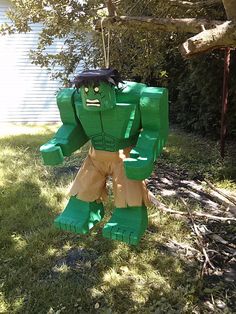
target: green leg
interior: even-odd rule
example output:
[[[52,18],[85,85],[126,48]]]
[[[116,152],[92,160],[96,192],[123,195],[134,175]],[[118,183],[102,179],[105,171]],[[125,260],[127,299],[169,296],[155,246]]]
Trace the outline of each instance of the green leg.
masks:
[[[105,238],[112,239],[124,242],[129,244],[136,245],[139,243],[141,237],[144,233],[148,225],[147,209],[144,205],[140,207],[114,208],[115,209],[111,218],[108,222],[103,229],[103,235]]]
[[[104,215],[104,209],[102,203],[92,202],[86,202],[76,198],[76,197],[72,196],[63,212],[54,220],[54,224],[58,229],[74,232],[80,234],[84,234],[88,233],[91,228],[97,223],[100,222]]]

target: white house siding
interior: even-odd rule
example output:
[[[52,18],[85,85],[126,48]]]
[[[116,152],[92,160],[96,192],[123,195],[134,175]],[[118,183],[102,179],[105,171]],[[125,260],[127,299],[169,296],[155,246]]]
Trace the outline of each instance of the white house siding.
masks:
[[[59,114],[56,104],[56,100],[55,96],[56,92],[60,86],[59,82],[51,79],[47,70],[32,64],[29,58],[29,50],[36,48],[38,36],[40,29],[40,25],[32,25],[32,32],[24,34],[16,34],[8,36],[0,36],[0,122],[55,122],[60,121]],[[0,0],[0,24],[8,20],[4,14],[11,2],[5,0],[3,1]],[[61,49],[63,43],[58,40],[48,52],[53,53]]]

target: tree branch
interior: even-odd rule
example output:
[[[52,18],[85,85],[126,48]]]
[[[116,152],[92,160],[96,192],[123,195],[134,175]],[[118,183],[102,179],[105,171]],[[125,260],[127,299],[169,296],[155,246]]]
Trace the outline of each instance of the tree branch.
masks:
[[[188,58],[192,57],[192,56],[218,48],[223,47],[236,47],[236,25],[230,21],[227,21],[213,29],[205,30],[197,35],[190,38],[180,47],[180,51],[183,57]]]
[[[175,0],[169,0],[170,5],[181,7],[192,9],[207,7],[215,5],[222,4],[222,0],[207,0],[203,2],[202,1],[194,2],[187,1]]]
[[[189,39],[182,45],[180,49],[182,56],[186,58],[218,48],[223,47],[236,47],[236,22],[214,20],[210,21],[205,19],[185,18],[181,19],[161,18],[142,17],[116,16],[103,19],[103,26],[106,28],[121,28],[130,29],[136,31],[155,31],[178,32],[192,33],[197,34]],[[101,22],[100,20],[96,22],[96,29],[101,31]]]
[[[103,19],[103,28],[126,28],[135,30],[152,31],[166,31],[171,32],[198,33],[202,31],[202,25],[206,29],[210,29],[222,24],[225,21],[214,20],[210,21],[205,19],[185,18],[181,19],[161,18],[143,17],[120,16],[116,16],[112,17],[108,17]],[[95,23],[95,30],[101,30],[101,20],[97,20]]]
[[[116,7],[113,2],[112,0],[107,0],[106,3],[106,4],[108,11],[109,16],[115,16],[117,15],[116,11]]]

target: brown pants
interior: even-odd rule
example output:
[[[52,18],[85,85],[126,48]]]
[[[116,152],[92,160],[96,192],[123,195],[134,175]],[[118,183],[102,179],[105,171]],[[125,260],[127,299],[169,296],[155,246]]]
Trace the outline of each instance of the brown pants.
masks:
[[[124,208],[128,206],[139,206],[143,205],[150,206],[149,197],[148,198],[149,192],[144,181],[130,180],[126,177],[123,162],[125,158],[129,157],[129,155],[131,148],[127,148],[120,150],[117,152],[99,151],[91,147],[87,157],[80,169],[71,187],[69,194],[72,196],[76,196],[80,199],[87,202],[92,202],[98,200],[104,201],[107,197],[106,184],[106,178],[112,175],[115,207],[120,208]]]

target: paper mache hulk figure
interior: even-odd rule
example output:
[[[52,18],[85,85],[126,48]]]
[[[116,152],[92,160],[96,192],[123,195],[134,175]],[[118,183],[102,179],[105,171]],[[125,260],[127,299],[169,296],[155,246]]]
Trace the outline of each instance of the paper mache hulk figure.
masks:
[[[137,245],[148,225],[147,207],[149,206],[149,194],[144,180],[149,177],[153,169],[154,162],[160,154],[166,141],[168,133],[168,101],[167,88],[148,87],[144,84],[133,82],[122,82],[118,71],[111,69],[102,69],[84,71],[75,78],[75,88],[64,88],[57,94],[57,102],[63,124],[51,140],[39,148],[45,165],[56,165],[62,163],[65,156],[69,156],[90,140],[91,146],[87,157],[80,169],[69,191],[70,199],[64,211],[55,219],[54,223],[58,228],[80,234],[86,234],[97,223],[101,221],[104,215],[103,203],[106,198],[106,180],[108,176],[112,176],[115,208],[110,219],[103,229],[104,238],[114,239],[131,244]]]

